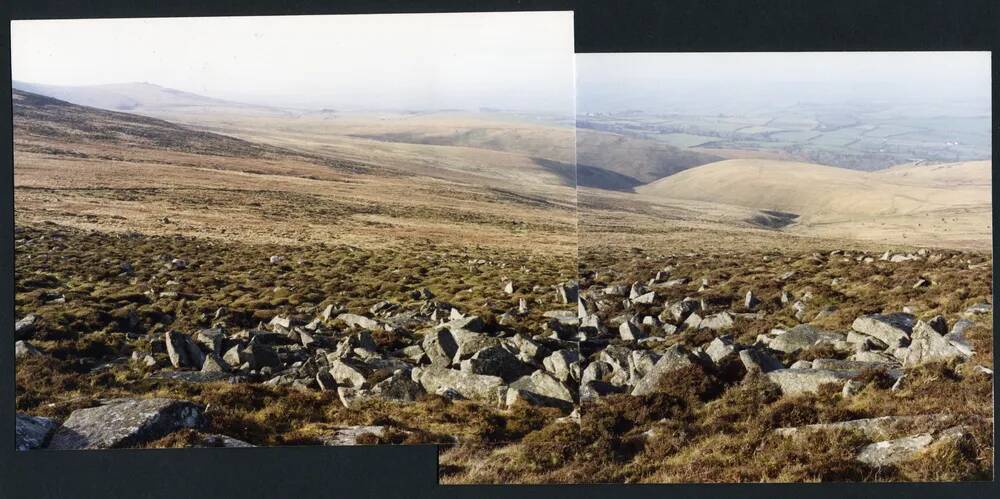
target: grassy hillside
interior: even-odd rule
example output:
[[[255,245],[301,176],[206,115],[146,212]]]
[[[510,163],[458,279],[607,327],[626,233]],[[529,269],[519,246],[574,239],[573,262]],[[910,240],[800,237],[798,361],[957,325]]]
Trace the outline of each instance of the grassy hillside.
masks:
[[[220,134],[201,131],[156,118],[77,105],[57,99],[14,89],[12,94],[15,137],[19,152],[65,152],[65,149],[51,148],[52,143],[91,145],[105,148],[114,147],[118,156],[123,158],[141,149],[167,150],[199,155],[269,159],[294,159],[318,162],[326,166],[338,166],[361,170],[363,165],[339,163],[313,155],[305,155],[286,149],[252,142]],[[78,150],[75,154],[88,154]]]
[[[721,160],[720,156],[685,150],[659,142],[634,138],[618,134],[582,129],[577,129],[577,164],[582,169],[586,169],[590,174],[581,177],[581,185],[612,190],[622,190],[622,186],[632,183],[636,185],[643,184],[701,165]]]
[[[788,230],[805,234],[826,237],[870,239],[886,238],[913,243],[921,240],[931,244],[986,247],[991,233],[990,162],[959,163],[946,165],[911,165],[878,172],[864,172],[797,162],[760,160],[728,160],[694,168],[638,188],[642,195],[667,202],[692,201],[723,204],[797,215]]]

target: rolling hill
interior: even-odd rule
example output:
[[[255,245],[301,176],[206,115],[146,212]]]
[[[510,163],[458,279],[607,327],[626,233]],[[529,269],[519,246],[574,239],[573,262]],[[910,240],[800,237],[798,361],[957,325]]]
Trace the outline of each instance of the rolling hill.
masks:
[[[576,138],[577,164],[580,170],[579,181],[581,186],[610,190],[631,191],[633,187],[655,181],[697,166],[721,160],[720,156],[685,150],[655,141],[634,138],[612,133],[582,129],[578,129]]]
[[[726,160],[691,169],[638,188],[641,193],[671,198],[718,202],[760,209],[796,213],[804,218],[823,219],[903,214],[947,208],[977,206],[989,202],[989,162],[960,163],[935,167],[909,166],[872,173],[791,161],[746,160]],[[969,183],[979,174],[978,183]]]
[[[641,196],[669,203],[693,202],[737,206],[758,210],[757,214],[745,220],[754,225],[806,235],[824,237],[891,241],[905,243],[970,247],[987,247],[991,236],[991,161],[982,161],[935,165],[904,165],[877,172],[865,172],[798,162],[765,160],[727,160],[693,168],[637,188]]]
[[[362,165],[334,161],[323,157],[305,154],[278,147],[253,142],[216,133],[201,131],[160,119],[130,113],[110,111],[71,103],[54,98],[14,89],[12,93],[14,126],[17,150],[23,152],[65,152],[68,144],[86,145],[103,148],[114,148],[123,157],[142,149],[182,152],[186,154],[266,159],[293,159],[357,171],[364,169]],[[76,150],[78,156],[85,153]]]

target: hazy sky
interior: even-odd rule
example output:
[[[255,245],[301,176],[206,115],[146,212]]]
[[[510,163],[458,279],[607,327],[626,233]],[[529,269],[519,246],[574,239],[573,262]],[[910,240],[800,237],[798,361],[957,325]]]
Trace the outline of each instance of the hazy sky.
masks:
[[[803,101],[831,103],[848,100],[908,100],[920,102],[985,99],[988,105],[990,93],[990,54],[986,52],[815,52],[811,53],[691,53],[579,54],[577,60],[578,111],[595,112],[634,109],[683,112],[700,108],[716,110],[751,108],[755,106],[781,106]]]
[[[25,21],[12,21],[12,75],[15,80],[60,85],[147,82],[214,97],[273,105],[367,109],[408,108],[475,108],[483,106],[572,113],[574,105],[573,33],[572,12],[365,15]]]

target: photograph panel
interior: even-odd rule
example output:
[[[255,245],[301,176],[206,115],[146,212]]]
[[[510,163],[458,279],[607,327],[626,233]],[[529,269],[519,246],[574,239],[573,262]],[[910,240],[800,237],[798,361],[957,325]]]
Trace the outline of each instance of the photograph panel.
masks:
[[[578,363],[575,339],[576,217],[572,13],[564,12],[65,20],[12,22],[16,289],[16,443],[19,450],[306,445],[458,444],[451,470],[463,470],[468,449],[514,443],[574,411]]]
[[[535,478],[539,481],[686,483],[856,481],[960,481],[993,479],[992,244],[990,54],[984,52],[892,53],[703,53],[577,54],[577,145],[582,356],[580,427],[563,434],[567,449]]]

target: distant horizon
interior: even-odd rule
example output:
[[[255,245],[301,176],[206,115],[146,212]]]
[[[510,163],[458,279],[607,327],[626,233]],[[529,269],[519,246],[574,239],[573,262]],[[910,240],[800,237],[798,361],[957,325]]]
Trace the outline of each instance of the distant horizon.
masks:
[[[61,86],[87,86],[145,82],[208,97],[257,105],[288,108],[391,109],[476,109],[487,107],[533,112],[574,115],[574,88],[573,17],[571,12],[464,13],[264,16],[195,18],[39,20],[21,20],[11,22],[11,80]]]
[[[417,107],[401,108],[342,108],[334,106],[289,106],[257,103],[237,100],[194,92],[164,85],[150,81],[128,81],[87,85],[68,85],[54,84],[43,82],[12,79],[12,89],[33,93],[39,93],[30,89],[18,88],[17,85],[45,87],[56,89],[81,89],[136,85],[146,85],[160,88],[169,91],[182,92],[190,95],[232,104],[280,110],[307,112],[317,112],[328,110],[337,112],[362,114],[366,113],[393,112],[400,113],[423,112],[460,112],[477,113],[489,110],[494,112],[516,114],[532,114],[542,116],[563,116],[563,113],[552,111],[543,111],[488,106],[470,107],[466,108],[456,107],[433,107],[421,108]],[[124,108],[117,111],[127,112]],[[62,100],[57,97],[51,97]]]
[[[991,54],[987,52],[766,52],[720,53],[606,53],[577,55],[577,114],[641,110],[647,113],[745,113],[763,110],[770,112],[798,105],[835,105],[845,103],[924,103],[929,104],[974,103],[984,106],[983,113],[991,113]]]

